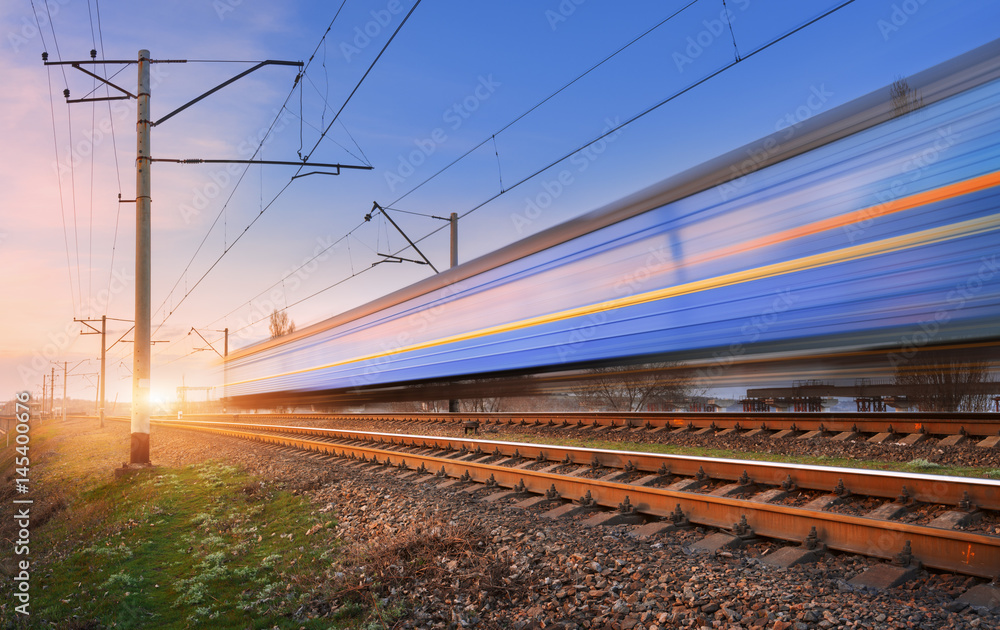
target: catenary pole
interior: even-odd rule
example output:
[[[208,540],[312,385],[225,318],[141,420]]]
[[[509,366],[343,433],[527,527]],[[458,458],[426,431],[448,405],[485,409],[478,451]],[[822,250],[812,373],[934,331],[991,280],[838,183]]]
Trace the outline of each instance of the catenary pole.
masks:
[[[105,380],[106,356],[106,326],[107,316],[102,314],[101,335],[101,362],[99,382],[99,407],[98,412],[101,429],[104,427],[106,400]]]
[[[48,61],[48,53],[42,52],[43,65],[69,65],[100,81],[116,91],[114,96],[70,99],[68,87],[64,92],[67,103],[137,99],[136,216],[136,284],[130,460],[131,464],[148,465],[150,448],[151,330],[151,163],[155,161],[182,163],[234,163],[285,164],[303,167],[335,168],[338,175],[343,168],[371,170],[373,166],[317,163],[304,160],[298,162],[237,160],[173,159],[152,159],[150,152],[150,129],[237,80],[263,67],[274,65],[304,67],[304,62],[269,60],[264,61],[209,90],[155,122],[150,117],[150,71],[152,63],[187,63],[187,60],[173,59],[151,60],[149,50],[139,50],[137,61],[125,60],[97,60],[94,53],[89,61]],[[111,81],[81,67],[83,65],[138,64],[138,94],[133,94]],[[43,381],[43,408],[46,394]]]
[[[150,464],[150,354],[151,317],[151,230],[150,121],[150,52],[144,49],[138,52],[137,127],[136,192],[135,328],[134,339],[130,463],[143,465]]]
[[[452,212],[449,218],[451,230],[450,267],[454,267],[458,265],[458,213]]]
[[[458,213],[452,212],[449,217],[450,227],[450,267],[456,267],[458,264]],[[449,407],[449,412],[456,413],[459,411],[459,403],[457,399],[449,399],[448,403]]]

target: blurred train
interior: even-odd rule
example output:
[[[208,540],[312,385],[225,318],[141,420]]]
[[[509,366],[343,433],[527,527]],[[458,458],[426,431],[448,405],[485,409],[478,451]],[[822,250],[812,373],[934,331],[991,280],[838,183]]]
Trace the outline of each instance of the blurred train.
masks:
[[[231,353],[225,364],[227,398],[237,403],[274,395],[311,398],[326,393],[407,387],[421,383],[652,360],[698,360],[721,365],[750,357],[789,357],[853,350],[886,349],[903,358],[922,348],[998,340],[1000,329],[1000,44],[993,43],[907,79],[911,92],[893,102],[888,87],[784,129],[634,195],[302,330]]]

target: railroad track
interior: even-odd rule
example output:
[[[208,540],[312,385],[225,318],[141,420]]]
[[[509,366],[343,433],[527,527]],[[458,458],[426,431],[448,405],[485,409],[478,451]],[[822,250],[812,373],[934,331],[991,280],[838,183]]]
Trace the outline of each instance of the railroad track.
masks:
[[[944,445],[955,445],[970,441],[986,448],[1000,447],[1000,413],[853,413],[849,414],[790,412],[755,413],[612,413],[604,412],[582,413],[462,413],[350,414],[199,414],[186,416],[191,420],[242,422],[313,420],[374,422],[397,425],[460,425],[474,423],[483,428],[511,426],[548,427],[554,429],[583,429],[648,432],[696,432],[721,434],[771,434],[783,437],[826,437],[839,440],[863,439],[872,442],[895,440],[914,445],[932,437],[939,437]]]
[[[358,466],[391,471],[419,483],[431,483],[471,492],[484,491],[493,497],[516,496],[520,506],[543,510],[550,517],[591,512],[595,523],[634,523],[643,535],[692,524],[732,531],[733,538],[744,539],[756,536],[798,543],[806,548],[825,548],[885,559],[904,565],[918,561],[928,568],[992,579],[1000,570],[1000,481],[800,465],[630,452],[449,437],[379,433],[290,426],[200,421],[154,420],[155,424],[208,432],[351,459]]]

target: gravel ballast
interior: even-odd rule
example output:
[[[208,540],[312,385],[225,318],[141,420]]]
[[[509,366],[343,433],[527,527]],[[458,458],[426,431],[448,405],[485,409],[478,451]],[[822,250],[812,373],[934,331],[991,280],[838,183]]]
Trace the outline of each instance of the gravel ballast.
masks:
[[[712,532],[697,527],[637,540],[628,526],[591,528],[583,524],[584,517],[554,521],[540,516],[548,507],[516,508],[517,498],[486,502],[489,491],[465,492],[462,485],[439,490],[440,480],[416,482],[391,469],[290,451],[204,433],[154,426],[151,444],[153,464],[179,467],[212,458],[234,462],[271,483],[309,497],[318,509],[335,514],[344,559],[330,571],[343,590],[365,591],[385,614],[387,626],[402,628],[609,628],[614,629],[719,628],[805,629],[810,628],[1000,628],[1000,615],[957,603],[956,598],[983,580],[921,570],[915,580],[885,591],[853,587],[848,581],[881,561],[859,556],[828,553],[815,563],[775,570],[760,560],[781,545],[766,540],[712,554],[694,553],[691,545]],[[391,559],[423,550],[426,563],[417,569]],[[115,424],[106,430],[120,432],[126,445],[128,426]]]

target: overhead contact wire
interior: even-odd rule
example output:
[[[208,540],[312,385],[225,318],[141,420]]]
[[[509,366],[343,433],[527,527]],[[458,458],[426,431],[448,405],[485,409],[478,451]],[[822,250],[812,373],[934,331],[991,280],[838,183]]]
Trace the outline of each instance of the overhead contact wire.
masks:
[[[421,0],[417,0],[386,42],[376,57],[352,90],[319,138],[313,147],[307,154],[304,161],[308,161],[309,158],[315,151],[338,118],[371,71],[413,13],[417,6],[419,6]],[[244,229],[239,235],[212,264],[183,296],[164,318],[157,327],[154,333],[160,329],[167,320],[197,287],[231,249],[239,241],[264,213],[267,209],[271,207],[291,184],[294,180],[294,175],[289,181],[254,218]],[[279,110],[284,108],[293,91],[290,91],[289,96],[286,98],[285,103]],[[296,175],[300,174],[304,167],[300,166],[296,171]],[[176,287],[177,282],[170,292],[171,294]],[[184,274],[191,263],[189,262]],[[247,173],[245,168],[243,174]],[[200,251],[201,245],[198,246]],[[264,143],[262,139],[261,145]],[[231,193],[230,199],[233,197]],[[235,193],[235,186],[233,193]],[[240,180],[242,180],[242,174]]]
[[[824,18],[854,3],[856,0],[847,0],[841,4],[831,9],[759,47],[745,56],[739,61],[734,60],[653,105],[577,148],[542,167],[515,183],[504,192],[495,194],[460,215],[460,219],[465,217],[493,201],[511,190],[532,179],[545,171],[598,141],[614,133],[711,79],[738,64],[782,41]],[[414,242],[419,243],[440,231],[448,226],[440,226]]]

